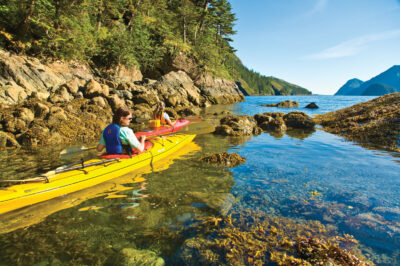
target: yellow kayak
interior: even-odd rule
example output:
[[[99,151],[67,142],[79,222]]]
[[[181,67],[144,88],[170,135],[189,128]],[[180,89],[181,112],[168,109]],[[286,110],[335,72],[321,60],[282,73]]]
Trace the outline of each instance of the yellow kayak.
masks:
[[[151,140],[152,145],[147,151],[129,158],[110,158],[102,159],[102,158],[86,161],[81,164],[73,165],[65,169],[60,169],[48,172],[40,177],[27,180],[27,183],[15,185],[4,188],[0,188],[0,214],[1,214],[27,206],[54,198],[87,188],[115,178],[138,169],[148,166],[174,153],[192,141],[196,135],[176,134],[176,135],[164,138],[158,138]]]

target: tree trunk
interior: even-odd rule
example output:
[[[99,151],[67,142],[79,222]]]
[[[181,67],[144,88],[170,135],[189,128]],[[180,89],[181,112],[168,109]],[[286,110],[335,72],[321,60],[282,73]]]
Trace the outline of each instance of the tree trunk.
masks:
[[[194,35],[194,43],[196,43],[197,35],[199,33],[202,31],[203,26],[208,9],[208,4],[209,4],[211,0],[205,0],[204,2],[202,15],[200,19],[199,26],[197,27],[196,28]]]
[[[34,10],[35,0],[31,0],[27,8],[27,12],[24,18],[20,24],[17,30],[17,33],[18,37],[25,37],[30,27],[30,19],[32,16],[34,12]]]
[[[101,23],[103,8],[103,1],[100,1],[100,3],[97,16],[97,30],[99,31],[101,27]]]
[[[183,16],[183,42],[186,43],[186,16]]]
[[[55,2],[55,15],[54,28],[57,29],[59,28],[59,22],[60,6],[60,2],[61,1],[57,0]]]

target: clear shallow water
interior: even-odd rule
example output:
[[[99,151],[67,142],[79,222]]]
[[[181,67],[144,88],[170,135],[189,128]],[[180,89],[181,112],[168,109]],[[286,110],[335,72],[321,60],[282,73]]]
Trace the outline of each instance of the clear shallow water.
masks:
[[[148,170],[142,173],[134,172],[120,179],[86,191],[44,203],[18,215],[17,221],[11,219],[6,221],[7,225],[20,225],[25,223],[25,228],[0,235],[0,264],[4,265],[39,263],[113,264],[117,252],[124,248],[151,250],[166,260],[167,264],[173,264],[170,258],[188,237],[192,236],[190,229],[200,217],[250,208],[271,214],[303,220],[319,220],[324,224],[336,227],[339,232],[353,234],[365,247],[364,253],[378,264],[395,265],[399,262],[400,238],[400,154],[367,149],[321,130],[309,133],[290,131],[282,136],[273,136],[268,133],[246,139],[223,138],[209,133],[219,118],[209,114],[204,122],[190,125],[188,132],[198,132],[195,143],[202,147],[200,151],[183,155],[172,162],[159,165],[155,171]],[[250,114],[278,111],[287,112],[295,110],[304,111],[311,115],[337,110],[374,97],[323,96],[309,96],[265,97],[246,97],[246,102],[224,106],[212,106],[206,113],[228,109],[238,114]],[[60,148],[36,151],[29,157],[26,153],[9,151],[1,154],[5,168],[1,172],[2,180],[16,175],[20,178],[60,164],[76,160],[83,155],[58,156]],[[201,163],[197,159],[204,155],[229,150],[247,158],[246,163],[230,170]],[[262,107],[258,104],[276,103],[287,99],[299,101],[301,107],[296,109],[272,108]],[[301,108],[311,102],[316,102],[320,109],[310,110]],[[52,159],[42,162],[42,158],[48,156]],[[91,156],[90,152],[84,156]]]

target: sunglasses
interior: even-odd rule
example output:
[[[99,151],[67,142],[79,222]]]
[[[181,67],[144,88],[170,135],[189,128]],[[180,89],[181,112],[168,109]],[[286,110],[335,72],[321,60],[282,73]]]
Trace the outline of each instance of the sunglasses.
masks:
[[[125,119],[129,119],[127,120],[132,121],[132,117],[129,118],[125,117],[123,118]]]

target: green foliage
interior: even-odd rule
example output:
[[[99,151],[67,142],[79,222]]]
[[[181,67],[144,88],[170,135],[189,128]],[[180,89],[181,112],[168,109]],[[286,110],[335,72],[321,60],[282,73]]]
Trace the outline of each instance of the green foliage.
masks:
[[[243,66],[234,54],[234,49],[230,46],[231,37],[235,32],[233,28],[236,19],[228,0],[68,0],[0,0],[0,47],[36,56],[89,61],[100,67],[111,67],[118,64],[137,65],[145,73],[150,73],[161,66],[166,55],[182,52],[195,57],[202,67],[210,71],[216,76],[239,80],[249,94],[277,95],[298,94],[310,94],[305,89],[271,77],[265,77]]]
[[[250,95],[310,95],[311,92],[299,86],[292,84],[280,79],[273,77],[267,77],[245,67],[239,59],[235,55],[231,55],[226,62],[227,67],[233,78],[241,82],[241,85],[246,92]]]

